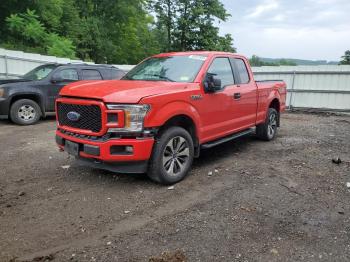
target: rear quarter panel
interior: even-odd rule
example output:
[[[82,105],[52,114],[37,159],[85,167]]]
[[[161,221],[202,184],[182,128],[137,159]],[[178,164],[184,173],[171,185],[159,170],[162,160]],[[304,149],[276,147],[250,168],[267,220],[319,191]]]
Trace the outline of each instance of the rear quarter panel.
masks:
[[[258,87],[258,99],[257,120],[257,124],[264,122],[266,118],[266,114],[271,103],[274,99],[278,99],[278,100],[280,104],[280,112],[284,111],[286,107],[286,84],[282,81],[267,81],[265,82],[256,82]]]

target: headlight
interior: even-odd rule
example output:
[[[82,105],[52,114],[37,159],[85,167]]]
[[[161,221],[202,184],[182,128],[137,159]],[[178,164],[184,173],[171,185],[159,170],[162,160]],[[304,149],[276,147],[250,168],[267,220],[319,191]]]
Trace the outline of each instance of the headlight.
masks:
[[[4,89],[5,88],[0,88],[0,97],[3,97],[5,92]]]
[[[124,112],[124,127],[122,128],[109,128],[108,132],[139,132],[143,131],[144,119],[147,113],[150,109],[150,105],[116,105],[110,104],[106,106],[110,110],[123,110]]]

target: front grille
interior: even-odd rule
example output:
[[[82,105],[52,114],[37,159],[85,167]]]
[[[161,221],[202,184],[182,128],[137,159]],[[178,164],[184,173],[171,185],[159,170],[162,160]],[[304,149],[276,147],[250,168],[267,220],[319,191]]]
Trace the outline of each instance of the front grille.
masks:
[[[97,133],[102,129],[102,117],[101,108],[97,105],[85,105],[67,104],[59,102],[57,105],[58,117],[58,121],[60,125],[65,126],[71,127],[79,129],[88,130]],[[80,117],[78,121],[71,121],[67,115],[70,112],[74,112],[79,113]]]

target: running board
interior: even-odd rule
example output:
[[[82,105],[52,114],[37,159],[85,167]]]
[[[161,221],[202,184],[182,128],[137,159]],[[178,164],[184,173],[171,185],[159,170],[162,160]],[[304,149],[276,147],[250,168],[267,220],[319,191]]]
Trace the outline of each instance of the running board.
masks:
[[[244,136],[254,133],[254,129],[252,128],[251,128],[229,136],[227,136],[221,139],[206,143],[201,145],[201,148],[204,149],[208,149],[216,146],[221,144],[238,138]]]

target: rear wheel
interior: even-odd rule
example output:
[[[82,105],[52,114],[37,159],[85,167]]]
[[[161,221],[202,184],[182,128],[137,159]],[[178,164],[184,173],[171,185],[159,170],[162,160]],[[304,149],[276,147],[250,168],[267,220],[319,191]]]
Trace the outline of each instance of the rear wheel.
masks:
[[[163,184],[173,184],[182,180],[187,174],[192,165],[194,153],[194,149],[192,137],[185,129],[178,127],[171,127],[163,131],[159,138],[156,142],[154,148],[148,172],[148,176],[154,181]]]
[[[273,140],[275,137],[277,133],[278,119],[278,112],[273,108],[269,108],[268,113],[266,119],[264,123],[257,126],[256,129],[256,133],[257,137],[263,140],[268,141]]]
[[[20,125],[29,125],[34,124],[39,121],[39,120],[41,116],[41,110],[39,106],[35,101],[28,99],[21,99],[13,103],[10,109],[10,117],[13,122]]]

